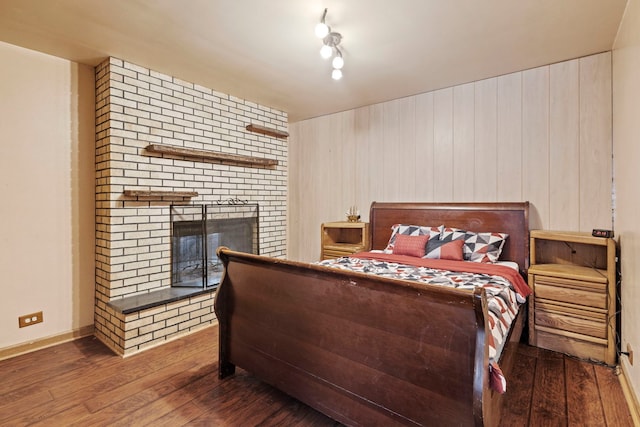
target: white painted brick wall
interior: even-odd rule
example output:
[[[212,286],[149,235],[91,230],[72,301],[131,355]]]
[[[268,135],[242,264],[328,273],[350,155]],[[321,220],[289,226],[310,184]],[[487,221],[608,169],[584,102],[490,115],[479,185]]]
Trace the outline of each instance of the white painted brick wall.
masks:
[[[288,118],[286,113],[169,76],[114,58],[110,58],[96,68],[96,335],[120,354],[130,353],[214,321],[212,295],[179,307],[179,316],[173,317],[163,309],[146,329],[137,326],[138,333],[132,334],[132,324],[148,321],[145,313],[125,316],[113,311],[106,303],[116,299],[159,289],[170,286],[169,207],[173,200],[143,198],[137,200],[123,196],[123,190],[197,191],[200,196],[184,201],[194,204],[215,203],[219,200],[238,198],[260,205],[260,248],[262,254],[277,257],[285,256],[287,183],[287,141],[247,131],[244,127],[251,123],[286,131]],[[165,156],[146,152],[145,147],[150,144],[163,144],[279,160],[275,168],[249,167],[212,161],[196,161],[177,156]]]

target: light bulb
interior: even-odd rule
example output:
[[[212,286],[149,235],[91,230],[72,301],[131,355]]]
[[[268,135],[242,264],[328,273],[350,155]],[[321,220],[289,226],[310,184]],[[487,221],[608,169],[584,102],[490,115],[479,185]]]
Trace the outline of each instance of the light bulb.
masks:
[[[322,39],[329,34],[329,27],[323,22],[320,23],[318,23],[315,27],[315,34],[318,38]]]
[[[343,68],[344,64],[344,61],[342,56],[335,56],[332,61],[332,64],[333,68],[338,70]]]
[[[320,56],[321,54],[322,58],[327,59],[332,56],[333,52],[333,48],[331,46],[327,45],[323,45],[320,51]]]
[[[339,69],[334,69],[332,72],[332,78],[335,80],[340,80],[342,77],[342,71]]]

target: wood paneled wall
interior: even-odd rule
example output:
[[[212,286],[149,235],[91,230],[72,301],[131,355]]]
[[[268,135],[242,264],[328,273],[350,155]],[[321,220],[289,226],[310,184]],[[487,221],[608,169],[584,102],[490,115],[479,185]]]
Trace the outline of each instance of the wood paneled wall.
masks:
[[[290,124],[289,145],[289,191],[288,258],[313,262],[320,257],[320,223],[346,219],[345,212],[351,204],[358,206],[364,221],[368,221],[368,210],[372,201],[529,201],[532,205],[530,222],[532,228],[575,231],[589,231],[594,228],[612,228],[612,149],[611,52],[599,54],[386,102]]]

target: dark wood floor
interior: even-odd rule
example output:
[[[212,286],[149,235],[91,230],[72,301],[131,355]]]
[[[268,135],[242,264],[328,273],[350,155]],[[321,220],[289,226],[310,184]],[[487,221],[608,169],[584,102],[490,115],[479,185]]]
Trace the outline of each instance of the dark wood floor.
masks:
[[[86,338],[48,348],[0,362],[0,426],[40,425],[47,426],[142,426],[146,425],[163,426],[201,425],[206,426],[337,426],[334,421],[265,384],[240,369],[233,378],[220,381],[217,377],[217,327],[211,327],[191,335],[125,359],[115,356],[95,338]],[[612,369],[521,344],[514,374],[509,378],[508,389],[509,399],[501,425],[508,426],[633,426],[617,376]]]

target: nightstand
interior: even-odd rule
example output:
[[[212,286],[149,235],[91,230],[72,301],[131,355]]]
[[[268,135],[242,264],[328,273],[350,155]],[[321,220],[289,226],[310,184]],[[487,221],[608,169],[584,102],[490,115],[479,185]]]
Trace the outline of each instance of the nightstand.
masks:
[[[532,230],[530,234],[531,264],[528,271],[529,284],[533,290],[533,296],[530,300],[529,321],[529,344],[536,346],[612,365],[616,364],[616,244],[612,238],[594,237],[587,233]]]
[[[362,222],[348,222],[330,222],[321,224],[321,260],[341,257],[369,249],[369,224]]]

